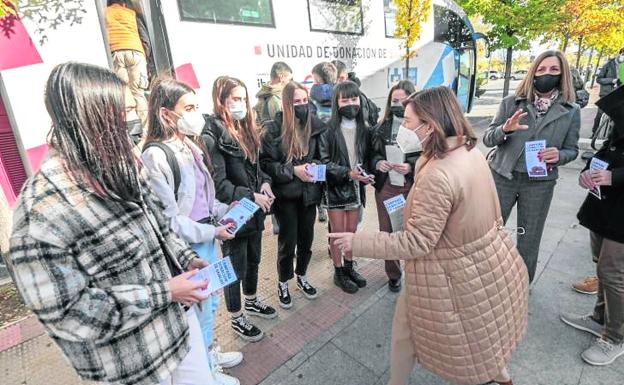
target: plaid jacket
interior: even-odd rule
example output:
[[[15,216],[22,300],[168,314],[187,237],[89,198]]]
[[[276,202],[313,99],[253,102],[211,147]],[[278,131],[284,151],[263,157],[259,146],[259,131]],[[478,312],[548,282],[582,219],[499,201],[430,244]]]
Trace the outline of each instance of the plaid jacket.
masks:
[[[14,214],[14,226],[10,241],[9,267],[13,273],[16,285],[25,303],[37,316],[49,334],[61,348],[80,376],[90,380],[127,384],[154,384],[169,376],[189,350],[186,314],[179,304],[173,302],[166,283],[172,277],[160,242],[183,270],[196,254],[171,231],[162,213],[163,207],[144,183],[143,204],[125,203],[99,197],[71,180],[56,157],[50,156],[43,164],[40,171],[29,180],[23,189]]]

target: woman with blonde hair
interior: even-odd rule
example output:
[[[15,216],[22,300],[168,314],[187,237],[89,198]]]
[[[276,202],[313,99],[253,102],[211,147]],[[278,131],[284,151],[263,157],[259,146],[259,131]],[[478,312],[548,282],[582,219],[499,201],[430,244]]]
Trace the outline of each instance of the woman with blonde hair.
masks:
[[[423,90],[405,101],[405,115],[403,124],[410,132],[410,141],[421,144],[423,150],[415,168],[415,178],[404,209],[404,230],[392,233],[338,233],[330,235],[342,251],[359,257],[405,261],[405,288],[398,298],[392,331],[390,385],[406,385],[415,362],[452,383],[475,384],[491,381],[504,385],[513,385],[505,365],[526,331],[528,312],[528,284],[526,268],[512,242],[503,228],[500,208],[493,179],[485,158],[476,147],[476,135],[464,117],[453,93],[446,86]]]
[[[307,281],[306,274],[312,254],[311,248],[314,235],[314,225],[317,205],[321,202],[321,188],[313,173],[313,168],[321,162],[318,147],[319,137],[326,129],[326,125],[311,112],[307,89],[300,84],[291,81],[284,88],[282,95],[282,112],[276,113],[275,118],[264,123],[263,150],[261,154],[261,163],[263,168],[272,179],[276,200],[274,204],[274,213],[281,225],[278,237],[278,295],[280,307],[288,309],[293,306],[287,282],[296,275],[296,285],[307,299],[317,298],[317,290]],[[296,252],[296,268],[293,273],[293,262]]]
[[[517,223],[518,231],[517,247],[527,266],[529,274],[529,282],[533,281],[536,271],[540,243],[558,174],[558,167],[573,161],[578,156],[578,144],[580,125],[580,107],[576,104],[571,72],[565,56],[560,51],[546,51],[537,57],[530,67],[526,77],[517,88],[515,95],[509,96],[503,100],[483,139],[486,146],[496,147],[491,158],[490,165],[496,185],[504,222],[508,219],[513,206],[517,204]],[[526,150],[528,144],[542,146],[537,155],[538,160],[546,165],[546,169],[532,160],[532,153]],[[534,172],[542,168],[542,172]]]

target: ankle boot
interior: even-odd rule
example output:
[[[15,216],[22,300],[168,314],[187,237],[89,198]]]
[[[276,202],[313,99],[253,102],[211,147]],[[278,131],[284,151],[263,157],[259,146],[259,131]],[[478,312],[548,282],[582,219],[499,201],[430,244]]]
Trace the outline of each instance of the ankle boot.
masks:
[[[362,288],[366,286],[367,282],[365,278],[356,271],[355,270],[353,265],[353,261],[344,260],[344,267],[346,275],[348,276],[350,280],[354,282],[359,288]]]
[[[345,292],[351,294],[358,292],[358,286],[353,282],[351,280],[347,275],[344,267],[335,267],[335,271],[334,280],[335,285],[339,287]]]

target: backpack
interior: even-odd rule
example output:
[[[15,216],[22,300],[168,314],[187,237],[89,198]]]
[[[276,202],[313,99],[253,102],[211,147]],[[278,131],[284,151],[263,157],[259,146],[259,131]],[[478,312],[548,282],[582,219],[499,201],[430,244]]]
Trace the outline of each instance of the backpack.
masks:
[[[591,147],[595,150],[597,150],[595,144],[597,140],[605,140],[609,138],[613,130],[614,124],[611,118],[607,115],[603,113],[600,120],[598,127],[592,136]]]
[[[581,90],[576,90],[576,103],[581,107],[579,108],[584,108],[588,103],[590,95],[589,92],[584,89],[579,89]]]
[[[265,122],[274,119],[270,115],[269,106],[269,102],[272,97],[276,96],[270,94],[262,97],[263,103],[260,109],[259,102],[254,108],[256,115],[256,122],[261,125]]]
[[[178,192],[181,180],[181,174],[178,162],[173,151],[166,144],[159,142],[152,141],[148,143],[143,147],[142,152],[145,152],[148,148],[152,147],[156,147],[160,149],[165,153],[167,162],[172,172],[174,180],[174,193],[176,201],[178,200]]]
[[[378,124],[380,108],[370,99],[361,91],[361,98],[363,111],[365,119],[371,127],[375,127]]]

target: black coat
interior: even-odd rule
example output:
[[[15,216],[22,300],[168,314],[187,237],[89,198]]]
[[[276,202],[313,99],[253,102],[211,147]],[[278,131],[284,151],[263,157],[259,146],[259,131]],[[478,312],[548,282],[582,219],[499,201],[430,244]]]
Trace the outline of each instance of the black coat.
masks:
[[[624,128],[619,130],[614,130],[612,136],[594,156],[608,163],[608,168],[612,173],[612,186],[601,186],[601,191],[602,201],[589,193],[586,198],[577,216],[582,226],[583,226],[605,238],[624,244],[624,223],[621,218],[624,218]],[[588,169],[591,160],[589,160],[585,169]]]
[[[271,183],[270,177],[262,171],[259,162],[252,164],[246,157],[238,144],[229,134],[223,125],[222,121],[218,118],[211,116],[207,118],[202,136],[211,158],[214,169],[213,176],[217,199],[226,204],[246,198],[255,202],[254,193],[260,193],[260,188],[263,183]],[[244,236],[264,229],[264,212],[260,208],[252,219],[237,233],[237,237]]]
[[[379,171],[376,168],[377,163],[382,160],[387,160],[385,146],[396,144],[396,141],[392,137],[392,125],[393,119],[391,118],[384,121],[375,128],[372,135],[371,146],[371,155],[369,169],[374,170],[375,180],[374,187],[378,192],[382,189],[388,178],[388,173]],[[411,171],[405,175],[407,185],[411,185],[413,183],[415,164],[421,152],[416,152],[407,154],[406,155],[406,163],[410,164],[411,168]]]
[[[351,170],[346,142],[341,130],[339,126],[328,125],[327,131],[320,135],[320,161],[328,166],[326,171],[327,181],[325,185],[324,198],[325,203],[332,207],[337,207],[357,203],[357,194],[354,181],[348,176]],[[360,162],[365,170],[370,174],[370,155],[371,129],[367,126],[358,126],[356,132],[358,147],[356,150],[359,164]],[[357,181],[359,189],[360,198],[360,202],[363,206],[365,202],[365,185]]]
[[[287,162],[287,156],[282,145],[282,113],[278,112],[274,119],[264,123],[265,131],[260,159],[262,168],[271,178],[273,183],[272,188],[277,199],[296,199],[303,198],[304,206],[317,205],[321,200],[321,184],[304,182],[294,175],[294,167],[307,163],[320,164],[319,143],[319,136],[328,129],[325,124],[315,116],[311,116],[311,134],[308,146],[308,153],[303,159],[296,159],[291,162]]]

